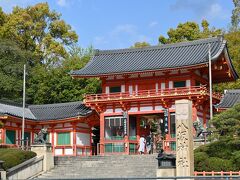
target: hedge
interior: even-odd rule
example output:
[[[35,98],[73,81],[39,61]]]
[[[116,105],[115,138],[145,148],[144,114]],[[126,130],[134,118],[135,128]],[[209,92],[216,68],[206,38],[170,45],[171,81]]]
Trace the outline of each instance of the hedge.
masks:
[[[209,144],[198,147],[194,152],[194,165],[195,171],[239,171],[240,169],[240,140],[238,139],[223,139],[225,140],[220,140]]]
[[[17,165],[22,163],[23,162],[36,156],[36,153],[31,151],[26,151],[18,149],[2,148],[0,148],[0,160],[5,161],[3,164],[3,168],[6,170]]]

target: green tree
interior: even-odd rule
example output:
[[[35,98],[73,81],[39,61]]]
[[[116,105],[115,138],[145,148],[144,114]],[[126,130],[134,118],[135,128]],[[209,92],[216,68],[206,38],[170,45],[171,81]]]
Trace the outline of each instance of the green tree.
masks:
[[[17,44],[9,40],[0,39],[0,93],[0,99],[4,98],[11,99],[17,101],[22,97],[23,70],[23,66],[26,62],[27,64],[28,59],[31,59],[30,53],[26,51],[21,50],[17,45]]]
[[[198,24],[194,22],[179,23],[176,29],[170,28],[168,32],[167,31],[168,37],[168,38],[165,37],[161,35],[159,38],[159,43],[161,44],[165,44],[181,42],[186,41],[191,41],[199,39],[204,38],[211,36],[215,36],[221,34],[222,30],[213,28],[209,29],[209,23],[205,20],[203,20],[201,24],[201,30]]]
[[[231,26],[232,24],[231,30],[233,31],[237,31],[239,29],[240,17],[240,0],[233,0],[234,8],[232,12],[231,21]]]
[[[87,79],[74,79],[68,74],[72,70],[76,70],[84,67],[89,60],[92,55],[92,48],[83,49],[76,46],[72,46],[69,52],[69,56],[63,61],[61,65],[56,68],[48,68],[41,65],[34,67],[31,73],[32,78],[29,80],[29,84],[28,95],[29,99],[28,103],[33,104],[56,103],[62,102],[79,101],[83,99],[85,93],[97,93],[100,89],[100,82],[97,78]]]
[[[227,138],[225,137],[231,138],[235,137],[239,138],[240,132],[240,104],[238,104],[233,107],[221,113],[214,116],[213,119],[209,122],[213,127],[213,131],[221,134],[223,136],[221,137]]]
[[[51,11],[47,3],[40,3],[33,6],[29,6],[25,8],[15,7],[14,8],[11,14],[2,14],[0,9],[0,24],[2,23],[0,30],[0,37],[13,40],[23,49],[33,52],[33,54],[36,58],[32,59],[38,62],[31,62],[35,64],[39,62],[49,65],[58,64],[61,60],[67,56],[67,52],[65,47],[74,43],[77,42],[78,37],[76,33],[72,30],[70,25],[66,24],[64,20],[61,19],[61,15],[55,11]]]
[[[149,43],[145,42],[137,42],[132,46],[129,48],[139,48],[148,47],[151,45]]]

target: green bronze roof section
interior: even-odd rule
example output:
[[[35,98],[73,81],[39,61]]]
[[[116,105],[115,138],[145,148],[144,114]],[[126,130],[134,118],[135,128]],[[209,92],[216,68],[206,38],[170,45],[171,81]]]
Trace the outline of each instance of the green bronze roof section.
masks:
[[[209,38],[193,41],[171,44],[155,46],[140,48],[134,48],[114,50],[103,50],[105,51],[96,50],[94,55],[89,62],[85,67],[79,70],[73,71],[70,74],[75,77],[91,77],[106,76],[118,74],[129,74],[139,72],[158,71],[170,69],[188,67],[200,65],[204,65],[208,64],[208,56],[209,44],[211,48],[212,61],[216,60],[224,51],[228,53],[226,43],[222,36],[218,37]],[[238,76],[232,65],[231,59],[229,58],[230,64],[230,68],[235,79],[239,77]]]
[[[239,103],[240,103],[240,89],[236,89],[234,90],[226,90],[223,97],[218,105],[214,106],[217,108],[224,109],[230,108]]]

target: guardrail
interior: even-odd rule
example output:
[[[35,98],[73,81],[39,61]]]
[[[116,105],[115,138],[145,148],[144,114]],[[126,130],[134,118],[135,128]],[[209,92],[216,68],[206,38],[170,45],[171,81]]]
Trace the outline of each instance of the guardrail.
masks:
[[[240,171],[231,171],[225,172],[227,171],[221,171],[217,172],[213,171],[207,172],[208,171],[199,172],[195,171],[194,174],[196,176],[220,176],[218,175],[223,176],[233,176],[235,175],[240,176]]]
[[[192,95],[209,95],[209,92],[206,86],[192,86],[190,87],[186,87],[174,88],[155,90],[157,89],[147,90],[142,90],[130,92],[111,93],[107,94],[101,93],[103,94],[90,94],[85,96],[85,101],[86,103],[93,102],[101,102],[112,100],[110,101],[122,99],[120,100],[137,99],[153,97],[151,98],[157,98],[162,97],[160,98],[167,97],[185,96]],[[213,97],[220,100],[222,96],[223,95],[213,92]]]

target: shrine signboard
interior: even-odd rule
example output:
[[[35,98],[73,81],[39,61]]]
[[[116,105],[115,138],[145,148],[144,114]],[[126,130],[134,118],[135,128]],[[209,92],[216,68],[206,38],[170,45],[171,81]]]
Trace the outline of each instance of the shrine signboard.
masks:
[[[175,101],[176,107],[176,176],[193,176],[194,170],[194,163],[193,148],[192,119],[192,101],[188,100],[177,100]]]

